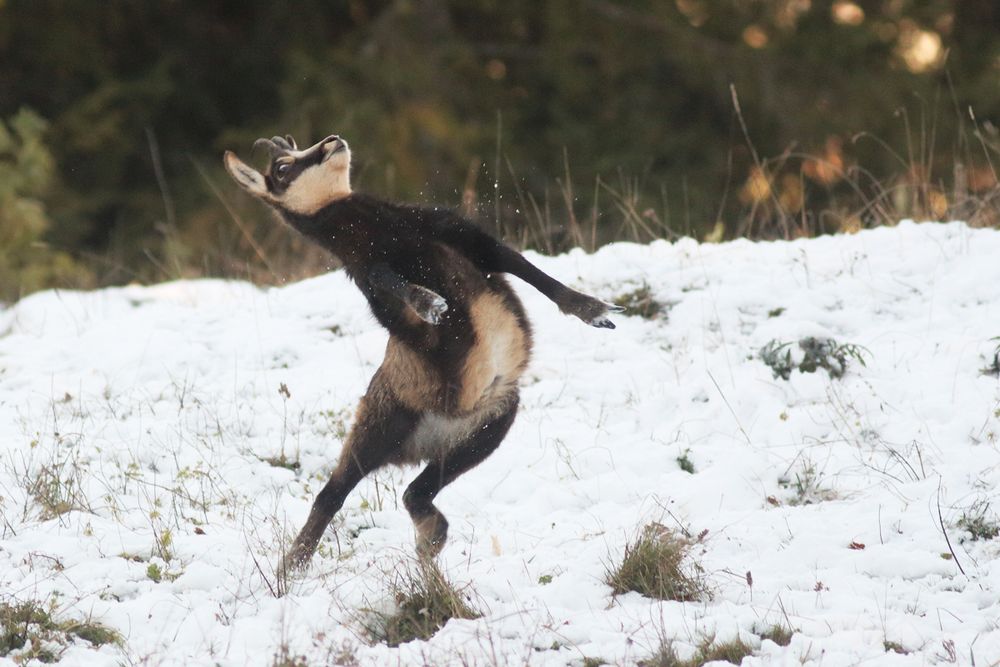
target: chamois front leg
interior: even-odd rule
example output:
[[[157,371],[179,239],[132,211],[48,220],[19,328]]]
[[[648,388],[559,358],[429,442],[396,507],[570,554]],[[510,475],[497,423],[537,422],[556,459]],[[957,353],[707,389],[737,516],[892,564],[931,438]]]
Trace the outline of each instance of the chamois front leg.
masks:
[[[448,309],[448,305],[444,298],[431,290],[408,282],[384,264],[378,264],[369,272],[368,281],[372,286],[388,292],[399,299],[413,310],[424,321],[434,325],[439,324],[443,315]]]
[[[607,317],[611,313],[623,312],[626,308],[608,303],[566,287],[564,292],[553,299],[563,314],[576,316],[584,322],[598,328],[615,329],[615,324]]]
[[[444,241],[461,249],[468,259],[485,272],[497,271],[513,275],[531,285],[555,303],[564,314],[573,315],[593,327],[614,329],[615,325],[608,317],[610,313],[622,312],[626,309],[573,290],[532,264],[519,253],[484,231],[465,221],[461,221],[442,227],[439,233]]]

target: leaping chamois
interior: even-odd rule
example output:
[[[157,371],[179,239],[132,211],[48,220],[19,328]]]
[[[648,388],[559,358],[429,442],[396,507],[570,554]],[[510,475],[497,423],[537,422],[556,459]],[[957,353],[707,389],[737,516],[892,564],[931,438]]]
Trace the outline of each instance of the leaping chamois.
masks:
[[[531,284],[559,306],[560,310],[596,327],[615,328],[606,314],[621,309],[566,287],[527,261],[524,257],[451,210],[396,204],[351,191],[349,174],[351,155],[346,141],[333,135],[301,151],[291,136],[257,140],[254,145],[268,149],[272,159],[262,174],[227,151],[224,160],[228,172],[243,189],[272,206],[286,223],[339,258],[348,276],[365,296],[375,317],[390,333],[385,355],[356,411],[356,418],[331,478],[317,496],[307,520],[285,558],[284,566],[299,566],[310,560],[322,535],[350,491],[367,474],[387,464],[428,463],[406,490],[402,499],[415,524],[418,555],[433,558],[445,545],[448,523],[432,501],[445,486],[489,456],[501,442],[513,422],[518,404],[518,381],[528,363],[532,334],[523,306],[501,273],[510,273]]]

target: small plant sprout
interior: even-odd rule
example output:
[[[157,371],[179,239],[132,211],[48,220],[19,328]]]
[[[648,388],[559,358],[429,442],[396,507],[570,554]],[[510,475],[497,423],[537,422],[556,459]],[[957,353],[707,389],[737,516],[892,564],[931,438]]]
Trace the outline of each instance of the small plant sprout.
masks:
[[[981,369],[981,374],[994,377],[1000,377],[1000,336],[989,339],[990,341],[996,343],[992,354],[992,358],[988,364],[988,365]]]
[[[964,510],[954,526],[964,531],[968,536],[959,541],[987,541],[992,540],[1000,536],[1000,523],[997,516],[991,509],[989,501],[984,499],[976,502]]]
[[[689,474],[695,474],[695,468],[693,463],[689,457],[690,449],[686,449],[675,459],[680,469]]]
[[[839,379],[844,377],[851,359],[862,366],[866,366],[864,355],[870,353],[867,349],[852,343],[841,344],[832,339],[826,338],[807,337],[798,341],[798,353],[793,355],[792,343],[772,340],[763,346],[759,352],[759,357],[763,363],[771,368],[775,378],[790,380],[792,371],[797,370],[803,373],[813,373],[821,368],[827,371],[831,379]]]
[[[812,461],[804,459],[797,470],[793,472],[791,465],[778,480],[778,484],[783,488],[792,490],[794,495],[787,501],[790,506],[808,505],[836,499],[837,495],[835,491],[826,487],[823,482],[823,474]]]
[[[633,591],[650,598],[681,601],[698,601],[712,598],[699,563],[689,561],[691,548],[697,542],[675,533],[660,523],[653,522],[645,526],[633,542],[626,543],[622,560],[617,566],[607,569],[605,580],[615,595]]]
[[[286,443],[288,431],[288,402],[291,398],[291,393],[286,383],[280,382],[277,392],[282,398],[282,434],[280,446],[280,452],[277,456],[263,457],[259,457],[262,462],[265,462],[274,467],[284,468],[296,474],[301,469],[301,465],[298,454],[295,458],[289,457],[286,453]]]

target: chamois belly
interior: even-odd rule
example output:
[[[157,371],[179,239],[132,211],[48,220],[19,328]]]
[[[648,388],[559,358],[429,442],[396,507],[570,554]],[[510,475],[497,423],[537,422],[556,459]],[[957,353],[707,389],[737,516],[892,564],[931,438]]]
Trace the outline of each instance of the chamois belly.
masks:
[[[404,444],[402,459],[415,462],[437,459],[466,440],[477,430],[510,408],[517,400],[517,383],[527,364],[530,352],[530,335],[500,294],[488,291],[475,297],[469,310],[475,336],[455,378],[442,377],[426,358],[409,349],[398,341],[390,340],[385,366],[392,366],[389,375],[393,391],[407,406],[423,413],[414,431]]]

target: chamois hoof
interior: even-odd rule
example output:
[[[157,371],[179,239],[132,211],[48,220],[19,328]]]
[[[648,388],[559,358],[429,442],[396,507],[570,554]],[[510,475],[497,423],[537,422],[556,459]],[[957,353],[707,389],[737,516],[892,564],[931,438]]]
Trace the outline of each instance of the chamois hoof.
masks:
[[[417,532],[416,551],[419,558],[428,560],[436,557],[443,549],[447,541],[448,522],[439,512],[416,523]]]
[[[594,318],[587,322],[590,325],[597,328],[615,329],[616,325],[609,319],[605,316],[599,316],[601,317]]]
[[[439,324],[444,314],[448,309],[448,305],[444,298],[431,290],[417,285],[411,285],[408,302],[418,316],[424,321],[434,325]]]
[[[576,316],[588,325],[599,328],[616,329],[615,324],[609,319],[608,314],[623,312],[626,308],[611,304],[578,292],[571,291],[568,296],[564,297],[559,304],[560,309],[566,314]]]
[[[305,569],[309,564],[316,548],[315,546],[311,546],[297,539],[293,544],[289,551],[283,556],[278,572],[279,578],[284,579],[289,575],[295,572]]]

